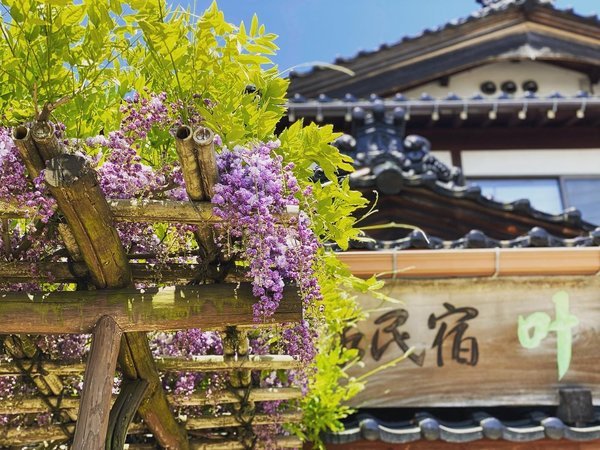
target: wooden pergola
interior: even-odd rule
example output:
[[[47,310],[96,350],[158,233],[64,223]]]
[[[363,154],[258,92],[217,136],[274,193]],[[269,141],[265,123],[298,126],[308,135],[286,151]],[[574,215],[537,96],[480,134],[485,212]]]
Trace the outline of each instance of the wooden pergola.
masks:
[[[298,388],[261,388],[252,386],[252,370],[291,370],[299,368],[300,362],[287,355],[249,355],[248,332],[250,328],[298,322],[302,319],[302,302],[295,287],[287,287],[279,309],[265,322],[256,324],[251,308],[255,301],[250,284],[241,271],[224,259],[215,243],[212,225],[219,220],[213,213],[210,198],[218,178],[212,132],[204,127],[180,127],[176,135],[176,147],[187,187],[189,202],[146,200],[107,200],[100,189],[95,171],[80,157],[67,152],[55,135],[51,122],[38,120],[30,127],[15,127],[13,136],[31,179],[35,178],[44,170],[45,180],[64,220],[59,227],[59,233],[69,254],[68,262],[31,264],[18,262],[0,264],[0,280],[4,282],[48,281],[68,284],[87,277],[93,290],[68,292],[9,292],[0,294],[0,331],[4,336],[4,348],[13,361],[0,364],[0,377],[19,375],[27,377],[36,384],[38,395],[0,401],[0,414],[17,414],[60,410],[63,423],[32,429],[10,429],[0,437],[0,446],[25,446],[41,442],[70,443],[76,450],[123,449],[128,434],[151,434],[156,444],[128,444],[128,448],[209,449],[237,449],[254,448],[258,445],[250,426],[300,421],[302,415],[294,410],[277,416],[255,413],[255,402],[296,399],[302,395]],[[137,257],[126,254],[115,227],[115,222],[160,222],[194,224],[199,228],[195,235],[204,260],[204,265],[174,264],[160,268],[144,263],[129,261]],[[153,359],[146,332],[181,329],[217,330],[223,338],[223,354],[186,359],[178,358]],[[91,349],[86,364],[41,360],[31,334],[92,333]],[[227,389],[212,394],[198,393],[188,396],[167,395],[162,387],[160,373],[174,371],[197,372],[230,372]],[[233,413],[217,416],[190,417],[182,424],[172,413],[173,407],[206,405],[233,404]],[[85,378],[81,398],[63,395],[62,376],[82,374]],[[30,216],[32,211],[18,205],[0,203],[0,220]],[[276,435],[273,440],[280,447],[301,447],[299,439]],[[118,365],[123,378],[119,395],[113,396],[113,380]],[[162,288],[135,289],[134,282],[168,285]],[[205,430],[217,430],[209,440]],[[132,421],[137,413],[143,422]]]

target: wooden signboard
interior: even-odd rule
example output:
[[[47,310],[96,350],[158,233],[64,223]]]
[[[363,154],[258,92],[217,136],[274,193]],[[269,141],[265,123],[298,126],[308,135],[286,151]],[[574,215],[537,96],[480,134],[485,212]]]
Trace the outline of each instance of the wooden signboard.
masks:
[[[565,387],[580,387],[592,390],[594,404],[600,405],[600,277],[515,277],[511,278],[474,278],[423,280],[392,280],[387,282],[385,292],[400,303],[383,302],[367,295],[360,297],[361,304],[369,311],[369,317],[354,328],[347,329],[343,337],[347,346],[360,349],[362,361],[349,369],[350,375],[357,377],[368,373],[366,388],[351,402],[354,407],[406,407],[522,405],[558,405],[558,389]],[[382,368],[402,356],[412,346],[413,351],[408,358],[392,367]]]

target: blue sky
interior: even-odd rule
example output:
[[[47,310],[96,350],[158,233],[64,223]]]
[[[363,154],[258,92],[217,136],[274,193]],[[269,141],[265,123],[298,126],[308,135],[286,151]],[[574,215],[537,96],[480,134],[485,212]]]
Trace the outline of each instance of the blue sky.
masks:
[[[394,43],[404,36],[417,34],[425,28],[433,28],[455,18],[466,17],[480,6],[473,0],[249,0],[220,0],[218,3],[228,21],[238,24],[242,20],[249,22],[255,12],[265,25],[268,31],[279,35],[278,43],[280,50],[275,58],[281,70],[300,64],[315,61],[333,62],[336,56],[352,56],[362,49],[367,50],[375,49],[382,43]],[[600,0],[556,0],[556,6],[560,8],[573,7],[577,13],[586,15],[600,12]],[[170,4],[195,5],[197,11],[203,10],[210,4],[210,0],[170,0]]]

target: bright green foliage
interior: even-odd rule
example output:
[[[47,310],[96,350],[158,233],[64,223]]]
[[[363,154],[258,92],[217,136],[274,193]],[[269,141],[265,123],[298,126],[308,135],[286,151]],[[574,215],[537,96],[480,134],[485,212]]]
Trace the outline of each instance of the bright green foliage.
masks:
[[[125,92],[118,80],[126,79],[127,75],[119,70],[119,57],[132,43],[126,39],[117,25],[121,7],[120,2],[110,1],[85,0],[76,4],[66,0],[41,1],[37,0],[2,0],[2,7],[0,51],[2,60],[0,66],[0,105],[5,121],[12,124],[37,116],[43,105],[62,104],[53,117],[66,124],[72,134],[79,136],[97,134],[104,125],[116,127],[114,107]]]
[[[367,202],[359,192],[350,190],[348,178],[340,182],[337,175],[338,171],[352,171],[351,158],[345,155],[340,154],[338,150],[329,144],[341,134],[334,133],[331,125],[320,127],[312,123],[305,127],[302,121],[298,121],[280,134],[281,147],[280,151],[283,157],[296,163],[295,174],[299,180],[308,180],[312,174],[315,164],[320,166],[329,182],[324,184],[316,183],[313,187],[313,196],[309,210],[315,233],[325,241],[334,241],[343,249],[347,249],[349,240],[358,237],[359,230],[354,227],[356,220],[351,214],[355,211],[366,206]]]
[[[144,44],[138,45],[127,54],[128,64],[140,68],[139,77],[134,86],[137,91],[147,88],[154,92],[167,92],[169,98],[181,100],[181,115],[183,122],[188,122],[190,108],[200,113],[210,128],[220,135],[225,144],[232,145],[255,140],[263,141],[272,136],[276,125],[284,112],[287,81],[278,77],[278,71],[267,55],[273,55],[278,48],[274,42],[276,35],[267,33],[254,15],[249,31],[243,22],[238,28],[227,22],[215,2],[199,19],[185,11],[168,9],[164,1],[148,0],[133,0],[130,5],[138,11],[127,18],[128,23],[142,30]],[[254,88],[256,92],[246,92],[249,86]]]
[[[295,174],[304,189],[312,185],[312,196],[300,199],[302,208],[311,218],[314,230],[322,242],[333,241],[345,250],[350,240],[360,236],[353,213],[366,207],[367,202],[359,193],[351,190],[347,179],[339,178],[340,174],[352,171],[351,160],[329,144],[339,136],[330,126],[304,125],[300,120],[276,137],[275,126],[284,115],[287,80],[278,77],[278,71],[269,58],[276,50],[275,35],[267,33],[255,16],[248,27],[243,22],[238,26],[227,23],[215,2],[199,17],[188,11],[168,9],[164,0],[131,0],[126,4],[118,1],[86,0],[74,2],[66,0],[2,0],[0,52],[0,108],[8,124],[31,120],[46,106],[52,106],[52,119],[65,123],[68,137],[86,137],[118,128],[122,98],[126,95],[165,92],[173,103],[173,122],[190,123],[201,116],[227,146],[280,139],[279,152],[287,163],[293,161]],[[341,340],[342,331],[363,316],[353,292],[375,291],[382,285],[374,279],[357,279],[330,251],[321,250],[317,271],[323,295],[323,315],[316,309],[307,313],[320,316],[320,339],[314,375],[310,381],[311,392],[302,401],[306,420],[293,431],[319,445],[319,432],[341,428],[339,420],[351,412],[344,403],[362,388],[361,382],[349,378],[343,368],[357,358],[357,352],[343,347]],[[152,130],[140,153],[146,163],[158,167],[175,159],[173,140],[168,130]],[[327,181],[313,183],[310,179],[316,164],[322,168]]]

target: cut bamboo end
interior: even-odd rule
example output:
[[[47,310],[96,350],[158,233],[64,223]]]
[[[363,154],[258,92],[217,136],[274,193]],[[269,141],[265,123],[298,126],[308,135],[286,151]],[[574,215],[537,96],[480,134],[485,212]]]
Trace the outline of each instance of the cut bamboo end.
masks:
[[[25,126],[18,126],[13,129],[13,138],[14,140],[23,141],[29,138],[30,133],[29,129]]]
[[[210,145],[214,142],[214,135],[213,131],[205,127],[199,126],[194,130],[193,135],[193,140],[199,145],[203,147]]]

